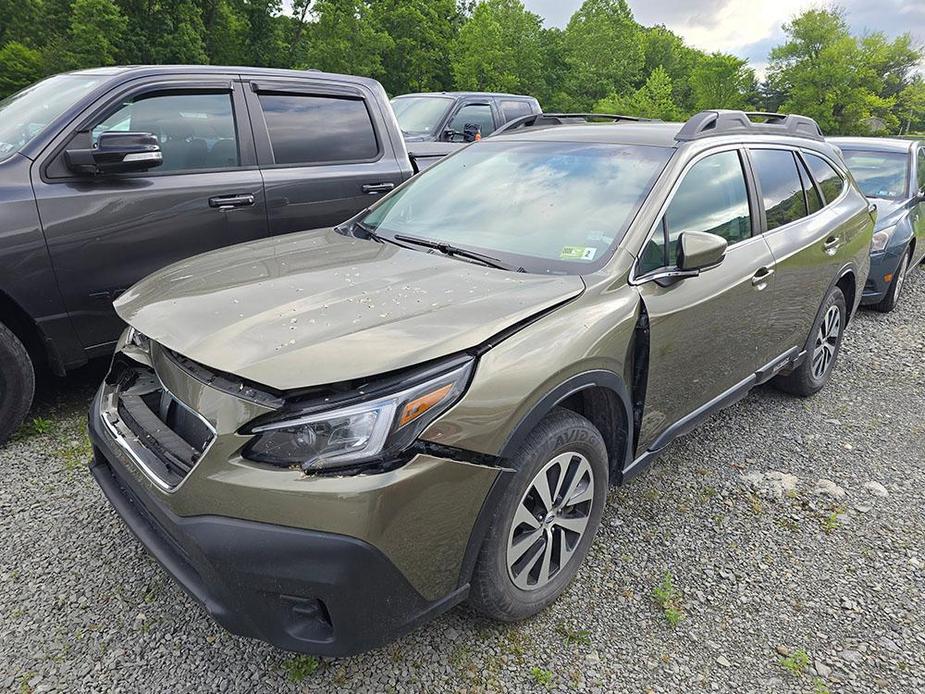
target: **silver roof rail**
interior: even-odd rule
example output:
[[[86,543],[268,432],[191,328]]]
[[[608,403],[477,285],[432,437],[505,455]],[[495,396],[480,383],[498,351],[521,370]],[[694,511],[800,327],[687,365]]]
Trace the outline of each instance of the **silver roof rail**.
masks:
[[[809,117],[800,115],[762,112],[746,112],[735,110],[708,110],[696,114],[687,121],[675,137],[676,141],[688,141],[717,136],[741,134],[768,134],[807,138],[822,141],[824,137],[816,121]],[[764,121],[754,121],[755,117]]]

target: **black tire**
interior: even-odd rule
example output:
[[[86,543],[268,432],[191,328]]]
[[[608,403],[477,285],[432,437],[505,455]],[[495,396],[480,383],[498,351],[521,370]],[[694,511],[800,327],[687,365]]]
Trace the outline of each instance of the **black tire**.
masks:
[[[0,322],[0,445],[6,443],[9,438],[21,425],[30,409],[34,393],[35,380],[32,362],[27,351],[20,340],[4,325]]]
[[[801,397],[811,396],[823,388],[828,381],[835,366],[842,342],[848,314],[844,295],[838,287],[833,287],[827,295],[818,314],[804,348],[807,353],[800,365],[790,373],[780,375],[772,381],[777,388],[787,393]],[[838,307],[839,331],[837,337],[832,345],[833,351],[821,374],[814,369],[814,354],[819,342],[820,331],[832,307]]]
[[[601,433],[585,418],[568,410],[556,408],[537,425],[513,459],[516,472],[496,508],[472,576],[469,601],[475,610],[490,618],[508,622],[524,619],[541,611],[561,594],[575,576],[587,553],[599,526],[607,495],[608,483],[608,456]],[[588,521],[583,532],[575,538],[572,553],[541,588],[523,589],[515,584],[508,569],[507,554],[515,513],[537,476],[558,456],[570,453],[578,454],[568,460],[576,461],[583,457],[590,466],[592,486],[589,501],[582,505],[582,514],[586,513]],[[551,541],[551,549],[565,543],[566,531],[543,523],[539,540],[543,548]],[[571,468],[560,474],[565,477]]]
[[[883,313],[889,313],[895,308],[898,302],[901,290],[904,285],[904,281],[909,268],[911,257],[911,251],[907,251],[901,260],[893,277],[887,292],[882,300],[872,308]]]

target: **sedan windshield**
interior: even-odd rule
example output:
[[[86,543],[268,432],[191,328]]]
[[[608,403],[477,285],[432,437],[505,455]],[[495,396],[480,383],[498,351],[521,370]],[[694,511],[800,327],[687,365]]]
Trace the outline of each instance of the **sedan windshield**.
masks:
[[[868,197],[887,199],[898,199],[906,197],[910,164],[907,154],[900,152],[857,150],[844,149],[843,154],[847,164],[863,193]]]
[[[34,139],[48,124],[66,110],[72,104],[91,90],[102,78],[98,76],[65,74],[54,76],[34,84],[0,101],[0,160],[6,159]]]
[[[593,271],[605,264],[673,152],[670,148],[606,144],[511,142],[486,141],[465,149],[421,174],[374,208],[362,221],[362,225],[387,239],[412,237],[431,240],[481,253],[530,272],[579,274]]]
[[[391,103],[400,127],[405,135],[432,135],[440,125],[446,113],[453,102],[452,98],[438,96],[428,97],[400,97],[393,99]]]

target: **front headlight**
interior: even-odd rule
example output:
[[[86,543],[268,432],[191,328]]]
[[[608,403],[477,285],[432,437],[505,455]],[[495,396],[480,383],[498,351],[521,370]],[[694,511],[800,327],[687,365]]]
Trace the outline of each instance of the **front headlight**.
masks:
[[[886,248],[896,228],[894,224],[893,226],[888,227],[874,233],[871,248],[872,253],[882,251]]]
[[[304,472],[354,467],[358,464],[380,460],[389,455],[398,453],[409,446],[426,426],[458,400],[467,385],[472,365],[471,361],[459,367],[394,394],[341,408],[296,415],[288,419],[254,426],[251,432],[257,436],[243,451],[244,457],[254,461],[287,466],[299,465]]]

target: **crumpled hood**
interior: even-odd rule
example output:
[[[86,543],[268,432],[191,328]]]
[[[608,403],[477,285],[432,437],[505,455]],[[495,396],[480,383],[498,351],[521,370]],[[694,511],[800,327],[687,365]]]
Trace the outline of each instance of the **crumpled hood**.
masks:
[[[905,206],[905,200],[895,200],[879,198],[870,198],[869,201],[876,205],[877,211],[877,219],[875,227],[875,232],[896,224],[907,210]]]
[[[543,276],[508,272],[429,253],[348,237],[326,228],[237,245],[181,261],[147,277],[120,296],[114,305],[120,317],[155,341],[201,364],[280,390],[325,384],[372,376],[475,347],[503,329],[583,292],[584,284],[578,276]]]

